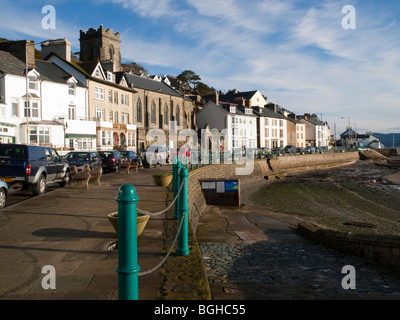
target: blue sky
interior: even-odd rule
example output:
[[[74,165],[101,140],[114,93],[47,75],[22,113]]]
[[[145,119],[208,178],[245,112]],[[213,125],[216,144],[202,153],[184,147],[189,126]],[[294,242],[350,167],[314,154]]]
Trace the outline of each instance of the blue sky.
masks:
[[[375,1],[369,0],[352,1],[244,0],[90,0],[83,1],[70,0],[0,0],[0,37],[11,39],[30,39],[38,42],[50,39],[67,38],[72,44],[74,51],[79,51],[79,31],[102,25],[121,34],[122,59],[136,62],[147,68],[150,74],[166,74],[177,75],[185,69],[193,70],[201,76],[203,82],[219,90],[237,89],[243,91],[258,89],[271,101],[299,114],[316,113],[329,123],[333,134],[335,123],[338,134],[344,131],[348,121],[360,134],[369,131],[389,133],[400,131],[400,2],[396,0]],[[50,4],[56,8],[56,29],[42,29],[42,7]],[[342,8],[347,5],[353,6],[356,11],[356,29],[345,30],[342,26],[343,15]]]

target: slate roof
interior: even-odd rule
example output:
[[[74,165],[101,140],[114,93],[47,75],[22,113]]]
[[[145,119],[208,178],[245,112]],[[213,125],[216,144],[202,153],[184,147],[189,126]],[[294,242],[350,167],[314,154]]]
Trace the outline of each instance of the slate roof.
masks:
[[[255,90],[251,91],[242,92],[234,93],[230,93],[223,95],[222,95],[218,98],[222,101],[227,102],[234,102],[236,97],[242,97],[247,100],[249,100],[256,94],[258,90]]]
[[[49,61],[37,60],[35,62],[35,69],[40,73],[41,77],[45,79],[46,80],[58,83],[66,84],[68,80],[68,79],[73,76],[69,74],[55,64]],[[84,85],[78,81],[76,86],[84,87]]]
[[[254,110],[253,109],[253,114],[246,114],[243,107],[236,104],[221,102],[218,105],[211,101],[209,101],[203,109],[199,111],[199,113],[204,111],[206,106],[209,105],[224,111],[227,114],[233,114],[243,116],[252,117],[256,117],[258,116],[254,114]],[[231,113],[230,110],[231,107],[235,107],[235,113]]]
[[[3,51],[0,51],[0,71],[5,74],[20,75],[18,76],[23,75],[23,73],[25,69],[25,63],[24,63],[20,60],[11,54],[11,53]]]
[[[277,113],[267,108],[252,108],[254,109],[254,113],[260,116],[261,117],[274,118],[279,119],[283,119],[287,120],[289,119],[279,113]]]
[[[166,83],[135,75],[127,73],[125,73],[125,78],[127,83],[129,87],[133,86],[135,88],[142,89],[165,94],[182,98],[184,97],[186,102],[187,101],[191,102],[191,100],[178,91],[174,89],[168,85]]]

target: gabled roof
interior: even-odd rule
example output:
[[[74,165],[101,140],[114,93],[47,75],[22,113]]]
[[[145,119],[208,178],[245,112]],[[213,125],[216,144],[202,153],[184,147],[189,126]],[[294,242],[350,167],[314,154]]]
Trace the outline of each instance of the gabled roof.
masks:
[[[63,70],[55,64],[53,62],[40,60],[36,60],[35,63],[35,68],[40,74],[41,78],[50,81],[58,83],[67,84],[69,79],[74,76],[69,74]],[[77,85],[81,87],[84,87],[84,85],[77,81]]]
[[[213,101],[209,101],[198,113],[203,112],[205,111],[207,106],[217,108],[227,114],[244,116],[251,117],[256,117],[258,116],[254,114],[254,110],[253,109],[253,114],[246,114],[243,107],[236,104],[230,103],[220,102],[219,104],[215,104]],[[233,114],[230,110],[231,106],[235,108],[235,112]]]
[[[311,119],[307,119],[305,120],[312,124],[316,126],[326,126],[327,124],[327,122],[324,122],[316,118],[309,118]]]
[[[185,98],[185,101],[192,101],[178,91],[174,89],[170,86],[163,82],[127,73],[124,74],[127,83],[129,87],[133,86],[135,88],[142,89],[174,96],[182,98]]]
[[[255,90],[251,91],[241,92],[234,93],[230,93],[223,95],[220,96],[220,100],[222,100],[228,102],[234,102],[235,98],[240,97],[242,97],[246,99],[246,100],[250,100],[258,91],[259,90]]]
[[[254,109],[254,113],[261,117],[271,118],[282,119],[288,120],[288,118],[287,118],[281,114],[273,111],[267,108],[256,108],[256,107],[252,109]]]
[[[24,63],[20,60],[11,54],[11,53],[3,51],[0,51],[0,72],[6,74],[19,75],[17,76],[23,75],[23,73],[25,69],[25,63]]]

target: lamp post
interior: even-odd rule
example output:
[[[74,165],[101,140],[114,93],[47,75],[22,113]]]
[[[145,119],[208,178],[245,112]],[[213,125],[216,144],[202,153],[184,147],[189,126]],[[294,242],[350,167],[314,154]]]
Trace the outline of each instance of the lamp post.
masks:
[[[28,66],[28,46],[32,46],[34,47],[37,45],[42,44],[46,47],[49,43],[48,41],[44,41],[40,43],[36,44],[32,42],[27,41],[25,47],[25,70],[26,90],[26,105],[25,109],[26,115],[26,136],[27,134],[26,141],[28,145],[29,143],[29,119],[30,113],[31,107],[30,109],[29,90],[29,84],[28,71],[29,73]]]

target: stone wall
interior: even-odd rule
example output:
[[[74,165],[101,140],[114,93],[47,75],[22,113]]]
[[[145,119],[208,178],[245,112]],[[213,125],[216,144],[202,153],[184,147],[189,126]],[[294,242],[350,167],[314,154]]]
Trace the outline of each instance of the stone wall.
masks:
[[[254,161],[254,169],[252,173],[244,176],[240,176],[236,174],[236,168],[244,168],[244,165],[236,164],[218,164],[202,167],[202,165],[197,169],[190,172],[189,183],[189,216],[194,230],[197,230],[197,225],[202,213],[206,207],[206,202],[204,198],[199,180],[206,179],[216,179],[220,178],[229,179],[240,179],[241,182],[252,181],[263,179],[268,176],[272,176],[287,173],[303,172],[328,168],[347,164],[359,160],[359,156],[358,152],[351,152],[347,153],[317,154],[308,155],[290,156],[280,157],[277,159],[271,159],[271,164],[273,171],[270,170],[266,160],[264,159]]]

